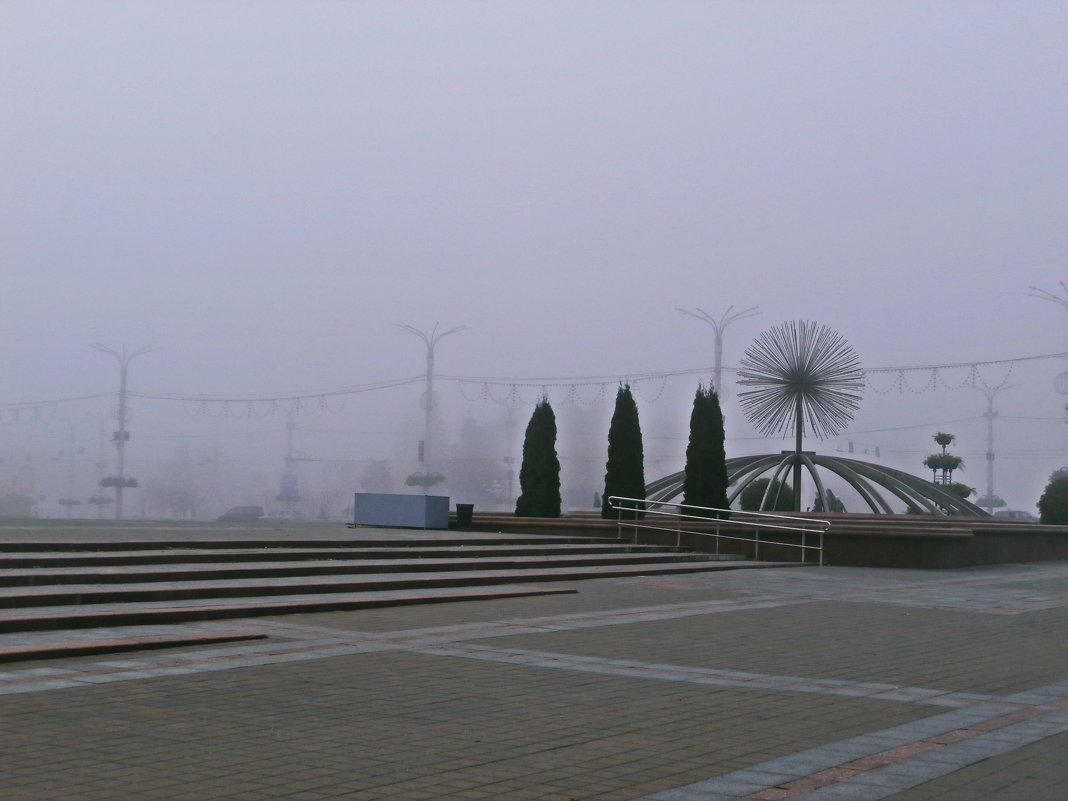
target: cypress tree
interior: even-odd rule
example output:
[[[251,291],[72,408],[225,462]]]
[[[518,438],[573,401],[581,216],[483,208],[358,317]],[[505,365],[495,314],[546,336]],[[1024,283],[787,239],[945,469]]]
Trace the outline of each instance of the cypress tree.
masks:
[[[604,492],[602,498],[602,518],[615,519],[618,515],[609,502],[611,495],[645,500],[644,457],[638,410],[629,385],[618,387],[615,405],[608,436],[608,449]],[[627,519],[641,519],[645,515],[641,512],[623,512]],[[646,504],[640,503],[635,508],[644,510]]]
[[[520,495],[517,500],[515,516],[546,517],[559,517],[561,513],[560,465],[555,446],[557,432],[555,416],[547,397],[543,397],[536,406],[526,429],[520,473]]]
[[[729,504],[727,496],[728,479],[726,466],[724,422],[717,392],[700,384],[695,396],[690,422],[690,434],[687,448],[683,495],[684,511],[688,511],[687,507],[696,506],[727,509]],[[730,515],[724,512],[718,516],[725,517]]]

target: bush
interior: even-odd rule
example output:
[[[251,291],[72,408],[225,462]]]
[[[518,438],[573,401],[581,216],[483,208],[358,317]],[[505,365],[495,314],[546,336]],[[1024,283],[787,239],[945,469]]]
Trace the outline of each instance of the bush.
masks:
[[[1041,522],[1045,524],[1068,525],[1068,476],[1059,476],[1055,475],[1045,489],[1038,503]]]
[[[794,510],[793,489],[777,479],[773,484],[770,478],[761,478],[754,481],[746,487],[740,495],[741,509],[745,511],[773,511],[788,512]],[[767,495],[769,502],[769,507],[765,509],[760,508],[769,484],[771,484],[771,488]]]

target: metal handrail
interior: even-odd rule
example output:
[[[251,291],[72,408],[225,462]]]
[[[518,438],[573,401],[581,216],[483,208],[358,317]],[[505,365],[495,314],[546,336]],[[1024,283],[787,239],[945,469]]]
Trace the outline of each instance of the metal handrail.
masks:
[[[806,551],[817,550],[819,567],[823,565],[823,535],[832,526],[828,520],[769,513],[733,510],[658,501],[650,503],[644,499],[609,496],[609,505],[617,511],[617,530],[622,540],[624,525],[633,531],[634,544],[638,543],[638,530],[675,532],[677,547],[681,545],[681,534],[715,537],[715,553],[719,554],[720,539],[754,543],[754,559],[759,559],[760,543],[801,549],[801,561],[805,563]],[[801,544],[763,539],[759,536],[762,529],[801,534]],[[674,521],[674,526],[666,527],[641,522],[636,515],[629,519],[624,519],[624,512],[633,514],[637,511],[647,517],[667,518]],[[701,531],[681,528],[684,521],[714,523],[715,532]],[[737,536],[722,533],[721,528],[730,526],[753,528],[752,535],[747,537]],[[818,545],[810,545],[806,541],[809,534],[818,535]],[[729,517],[720,517],[726,513]]]

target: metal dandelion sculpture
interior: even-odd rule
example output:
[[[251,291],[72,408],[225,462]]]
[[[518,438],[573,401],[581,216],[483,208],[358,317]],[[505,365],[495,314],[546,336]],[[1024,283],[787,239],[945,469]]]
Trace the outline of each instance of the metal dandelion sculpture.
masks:
[[[740,393],[739,400],[749,421],[766,436],[805,424],[819,438],[839,433],[850,421],[858,408],[864,383],[858,356],[846,340],[833,330],[810,321],[788,322],[764,332],[746,351],[741,363],[739,385],[757,387]]]
[[[790,321],[764,332],[746,351],[741,363],[739,385],[753,388],[739,393],[739,401],[747,418],[766,437],[782,432],[785,437],[792,427],[796,440],[794,471],[794,488],[795,508],[800,509],[800,489],[802,442],[806,427],[819,438],[836,435],[852,420],[854,412],[858,409],[864,382],[858,356],[846,340],[833,330],[810,321]]]
[[[738,400],[750,422],[766,436],[795,431],[797,448],[773,454],[759,454],[728,459],[728,507],[759,480],[765,485],[757,508],[763,510],[779,509],[779,497],[785,497],[791,471],[793,478],[793,509],[801,511],[801,472],[806,469],[817,493],[812,511],[844,512],[844,503],[823,482],[821,470],[845,482],[874,514],[896,514],[888,500],[898,499],[910,511],[933,515],[987,516],[986,512],[939,485],[898,470],[858,460],[802,451],[805,430],[821,438],[841,432],[859,407],[864,382],[859,360],[851,346],[836,332],[812,322],[788,322],[764,332],[745,352],[738,382],[747,389],[738,393]],[[646,487],[646,501],[654,506],[684,494],[685,474],[684,470],[650,482]]]

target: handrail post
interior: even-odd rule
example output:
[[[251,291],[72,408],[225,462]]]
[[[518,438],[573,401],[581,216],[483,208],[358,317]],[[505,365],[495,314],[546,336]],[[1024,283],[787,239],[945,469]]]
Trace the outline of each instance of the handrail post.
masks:
[[[806,539],[807,529],[802,527],[801,534],[801,563],[804,564],[806,563]]]
[[[676,519],[676,548],[681,547],[681,515],[680,510],[676,509],[675,515]]]
[[[760,529],[759,525],[757,525],[754,532],[754,561],[759,561],[759,533]]]

